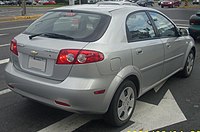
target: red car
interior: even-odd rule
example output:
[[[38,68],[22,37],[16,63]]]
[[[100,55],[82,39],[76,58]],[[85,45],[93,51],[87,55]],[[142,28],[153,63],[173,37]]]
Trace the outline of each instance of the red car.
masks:
[[[181,3],[179,0],[164,0],[160,3],[161,7],[162,8],[166,6],[170,8],[172,8],[176,6],[178,6],[179,7]]]
[[[45,5],[53,5],[57,3],[53,0],[41,0],[37,3]]]

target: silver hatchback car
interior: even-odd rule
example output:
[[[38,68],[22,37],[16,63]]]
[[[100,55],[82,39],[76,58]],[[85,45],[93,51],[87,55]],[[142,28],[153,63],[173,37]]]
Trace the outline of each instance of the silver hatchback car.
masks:
[[[46,104],[68,111],[80,113],[104,114],[104,120],[115,126],[121,126],[128,122],[134,110],[136,99],[146,92],[165,81],[179,71],[183,78],[190,76],[193,68],[196,51],[193,39],[188,35],[187,30],[177,28],[175,24],[166,16],[160,12],[156,10],[148,8],[135,6],[99,5],[77,5],[79,6],[63,7],[51,10],[28,27],[24,32],[17,36],[11,41],[10,48],[11,53],[10,57],[10,61],[5,69],[7,83],[11,90],[21,95]]]

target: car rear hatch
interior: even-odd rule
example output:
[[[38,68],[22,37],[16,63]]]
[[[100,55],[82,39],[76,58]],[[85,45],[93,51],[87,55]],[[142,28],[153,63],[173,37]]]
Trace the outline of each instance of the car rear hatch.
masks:
[[[21,34],[11,41],[11,48],[10,48],[12,52],[11,57],[12,62],[13,61],[14,65],[17,69],[30,74],[50,79],[61,81],[65,79],[69,74],[74,62],[75,62],[78,54],[88,43],[96,41],[103,35],[107,28],[109,24],[111,17],[107,15],[103,14],[96,13],[90,12],[84,12],[72,10],[56,10],[47,13],[28,27],[23,34]],[[98,56],[97,52],[84,51],[83,56],[87,54],[97,55]]]
[[[12,54],[12,58],[14,63],[14,65],[17,69],[30,74],[39,76],[44,77],[50,79],[61,81],[65,79],[68,76],[72,66],[72,64],[63,65],[61,64],[56,64],[59,53],[61,49],[81,49],[86,46],[89,42],[84,42],[70,41],[62,40],[47,38],[38,37],[38,38],[33,40],[29,40],[27,35],[22,34],[16,38],[17,43],[18,57],[14,54]]]

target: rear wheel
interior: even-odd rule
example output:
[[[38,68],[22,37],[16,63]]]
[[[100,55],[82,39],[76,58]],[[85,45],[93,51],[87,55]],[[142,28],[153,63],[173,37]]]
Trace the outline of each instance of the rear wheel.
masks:
[[[162,9],[164,6],[161,6]]]
[[[119,87],[114,96],[112,100],[109,108],[107,112],[104,116],[104,120],[108,123],[114,126],[121,126],[127,123],[131,117],[133,113],[135,107],[136,99],[136,88],[133,82],[129,80],[125,80]]]
[[[195,51],[191,50],[187,58],[184,68],[180,73],[181,77],[184,77],[185,78],[190,76],[192,72],[194,64],[194,52]]]

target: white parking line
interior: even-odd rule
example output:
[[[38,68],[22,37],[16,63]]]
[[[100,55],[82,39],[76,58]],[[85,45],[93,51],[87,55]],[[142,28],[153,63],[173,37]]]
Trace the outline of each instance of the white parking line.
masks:
[[[178,21],[185,22],[189,22],[189,20],[185,20],[177,19],[171,19],[174,21]]]
[[[4,89],[6,90],[1,90],[0,92],[0,96],[1,95],[11,92],[11,90],[9,89]]]
[[[9,62],[9,58],[7,59],[0,60],[0,65],[3,64],[4,64]]]
[[[9,46],[11,44],[2,44],[1,46],[0,44],[0,48],[3,47]]]
[[[26,26],[21,26],[13,27],[5,28],[1,28],[0,31],[5,30],[9,30],[21,28],[25,28],[29,26],[30,25],[24,25]]]
[[[81,126],[85,124],[93,119],[94,119],[96,118],[88,115],[84,115],[72,114],[72,115],[60,121],[56,122],[56,123],[49,126],[37,132],[71,132],[75,130]]]
[[[9,34],[0,34],[0,36],[4,36]]]
[[[190,26],[187,24],[177,24],[177,26],[188,27]]]
[[[0,45],[0,47],[5,47],[11,45],[9,44],[4,44]]]

